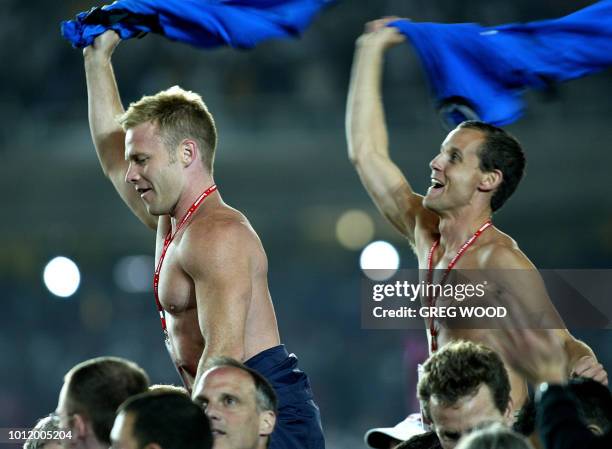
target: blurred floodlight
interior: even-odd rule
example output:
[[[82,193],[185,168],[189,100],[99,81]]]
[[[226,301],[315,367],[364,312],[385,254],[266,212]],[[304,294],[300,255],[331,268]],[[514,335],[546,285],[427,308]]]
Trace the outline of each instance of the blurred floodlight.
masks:
[[[368,214],[360,210],[353,209],[345,212],[341,215],[336,224],[336,236],[341,245],[346,248],[352,250],[358,250],[371,240],[374,234],[374,223]]]
[[[399,267],[399,254],[395,247],[389,243],[384,241],[375,241],[366,246],[363,250],[360,257],[360,266],[366,276],[373,280],[380,281],[385,280],[393,276],[397,271]]]
[[[151,291],[152,289],[154,266],[154,258],[146,255],[139,255],[137,256],[128,256],[119,260],[115,266],[114,271],[114,279],[117,285],[124,291],[131,293],[139,293]]]
[[[44,269],[43,275],[43,279],[46,287],[53,295],[66,298],[72,296],[77,290],[80,284],[80,273],[76,264],[71,260],[65,257],[60,256],[54,258],[48,262]]]

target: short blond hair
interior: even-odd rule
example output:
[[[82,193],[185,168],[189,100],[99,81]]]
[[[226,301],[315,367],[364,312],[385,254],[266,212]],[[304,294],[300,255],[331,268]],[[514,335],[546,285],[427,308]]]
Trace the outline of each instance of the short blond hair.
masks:
[[[118,121],[125,131],[146,122],[151,122],[157,125],[162,139],[170,152],[184,139],[189,138],[194,139],[199,145],[201,149],[201,158],[206,167],[211,173],[217,144],[217,132],[214,120],[201,96],[191,91],[186,91],[177,85],[151,96],[144,96],[136,102],[131,103],[127,111],[118,117]]]

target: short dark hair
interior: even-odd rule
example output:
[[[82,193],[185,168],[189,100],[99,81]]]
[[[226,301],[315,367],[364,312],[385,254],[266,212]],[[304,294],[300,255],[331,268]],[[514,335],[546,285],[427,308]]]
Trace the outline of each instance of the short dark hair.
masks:
[[[594,425],[601,429],[602,433],[607,433],[612,426],[612,396],[609,389],[601,383],[589,378],[578,377],[570,380],[568,383],[568,389],[573,394],[576,399],[577,405],[577,410],[580,417],[587,425]]]
[[[513,136],[501,128],[479,121],[472,120],[465,121],[457,126],[461,129],[476,129],[484,134],[485,140],[479,149],[480,169],[484,172],[490,172],[497,169],[501,171],[503,176],[502,182],[494,193],[491,199],[491,207],[492,211],[498,210],[514,192],[523,176],[526,162],[523,150],[518,140]]]
[[[122,413],[133,416],[133,435],[138,444],[138,448],[142,448],[151,443],[156,443],[164,449],[211,449],[213,444],[213,438],[210,423],[202,408],[191,401],[189,397],[180,392],[156,391],[151,391],[131,397],[119,407],[117,414]]]
[[[570,379],[567,385],[567,389],[571,392],[576,405],[576,409],[581,420],[587,425],[593,425],[598,427],[604,433],[608,432],[612,427],[612,396],[609,389],[602,384],[592,379],[581,377]],[[536,422],[537,408],[533,400],[529,400],[524,405],[519,412],[516,420],[512,428],[521,434],[529,436],[536,430]]]
[[[441,445],[438,438],[437,433],[433,431],[429,431],[422,434],[416,435],[405,441],[401,442],[393,448],[395,449],[441,449]]]
[[[223,367],[233,367],[241,370],[250,375],[254,383],[256,392],[256,404],[259,412],[264,411],[271,411],[277,414],[277,397],[273,388],[267,379],[258,372],[248,367],[242,363],[230,357],[214,357],[207,366],[208,369]]]
[[[418,384],[418,395],[423,404],[426,417],[431,418],[429,407],[429,403],[432,396],[436,396],[443,404],[450,405],[454,404],[462,397],[476,394],[479,387],[484,384],[490,388],[495,406],[502,414],[506,411],[510,397],[510,385],[508,375],[503,363],[499,356],[486,346],[468,341],[456,341],[448,344],[432,355],[423,366],[423,376]]]
[[[110,444],[110,434],[113,424],[117,407],[129,397],[148,390],[149,379],[145,371],[136,364],[125,359],[114,357],[100,357],[85,361],[75,366],[66,374],[65,379],[67,386],[67,402],[73,413],[80,413],[86,416],[91,422],[95,435],[99,441]]]
[[[525,436],[530,436],[535,431],[536,427],[536,409],[535,404],[531,396],[526,399],[525,402],[516,415],[516,419],[512,427],[513,430]]]

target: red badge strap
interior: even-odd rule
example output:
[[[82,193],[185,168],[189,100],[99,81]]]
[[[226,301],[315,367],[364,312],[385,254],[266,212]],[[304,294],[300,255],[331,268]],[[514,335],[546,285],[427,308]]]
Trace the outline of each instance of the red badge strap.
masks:
[[[180,221],[173,234],[171,229],[169,230],[165,238],[163,247],[154,274],[153,285],[155,298],[158,311],[160,316],[161,324],[165,339],[168,340],[168,335],[165,317],[165,312],[159,299],[158,288],[161,269],[166,253],[173,239],[184,226],[205,199],[212,193],[217,190],[217,186],[214,184],[206,189],[194,202]]]
[[[457,253],[450,262],[440,282],[441,285],[444,284],[450,272],[464,253],[488,227],[493,226],[490,218],[461,246]],[[439,239],[433,243],[429,251],[427,260],[428,268],[428,274],[427,279],[428,285],[433,284],[433,254],[439,245],[440,241]],[[430,317],[429,320],[429,327],[431,338],[431,352],[435,352],[438,348],[437,342],[438,330],[435,325],[435,320]],[[437,298],[429,294],[428,303],[428,307],[434,307]]]

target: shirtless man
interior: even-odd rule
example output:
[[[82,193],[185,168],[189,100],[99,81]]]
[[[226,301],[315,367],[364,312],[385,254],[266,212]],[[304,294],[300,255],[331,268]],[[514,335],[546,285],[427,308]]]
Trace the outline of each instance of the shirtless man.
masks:
[[[111,63],[111,56],[120,39],[114,31],[108,31],[96,39],[93,45],[83,50],[87,83],[89,118],[91,133],[104,174],[109,178],[123,200],[146,226],[156,231],[156,255],[155,294],[168,351],[189,393],[207,368],[208,361],[217,356],[231,357],[258,371],[268,379],[275,389],[282,388],[287,394],[279,393],[279,421],[290,422],[289,427],[277,426],[278,432],[310,432],[313,439],[318,435],[323,448],[323,439],[318,409],[314,403],[307,376],[297,369],[297,358],[281,345],[273,306],[267,284],[267,260],[259,238],[244,215],[224,203],[213,180],[213,164],[217,138],[214,120],[199,95],[175,87],[133,103],[126,112],[122,106]]]
[[[556,314],[535,267],[520,250],[514,240],[490,224],[492,213],[500,207],[513,192],[521,178],[525,162],[520,146],[516,140],[500,129],[480,122],[466,122],[450,132],[442,144],[440,152],[430,163],[432,184],[425,196],[416,194],[399,169],[389,157],[388,140],[381,97],[381,79],[384,53],[387,49],[404,42],[405,38],[394,28],[386,26],[392,19],[382,19],[366,24],[366,31],[357,41],[349,91],[346,122],[349,158],[356,168],[363,184],[380,211],[408,241],[417,257],[420,269],[438,269],[441,273],[449,267],[466,270],[484,270],[519,269],[534,272],[533,281],[530,286],[518,286],[509,281],[505,286],[520,302],[514,307],[526,307],[533,316]],[[599,380],[605,379],[605,372],[588,346],[572,337],[566,329],[559,329],[558,333],[563,342],[569,361],[569,371],[578,375],[588,374]],[[486,333],[481,329],[448,329],[433,323],[427,335],[432,351],[453,340],[460,339],[485,342]],[[520,408],[527,395],[526,382],[515,372],[510,370],[512,409]]]

